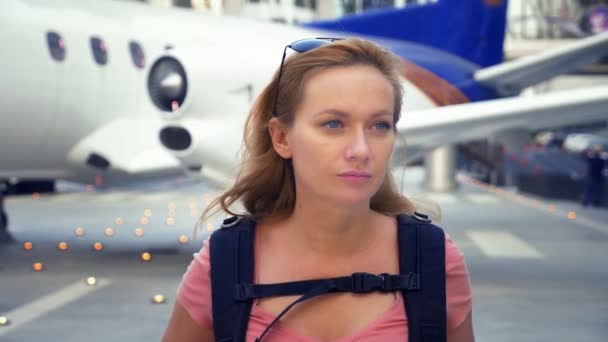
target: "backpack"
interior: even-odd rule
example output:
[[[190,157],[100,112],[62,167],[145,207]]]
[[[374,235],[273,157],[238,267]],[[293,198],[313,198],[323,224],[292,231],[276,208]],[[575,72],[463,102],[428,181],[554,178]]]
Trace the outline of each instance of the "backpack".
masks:
[[[249,216],[236,216],[225,219],[220,229],[216,230],[210,237],[210,250],[213,326],[217,342],[245,342],[250,312],[255,298],[292,295],[304,295],[284,309],[256,340],[261,341],[264,336],[283,314],[296,304],[310,298],[327,293],[342,292],[365,293],[375,291],[389,292],[402,291],[407,315],[409,342],[437,342],[446,341],[446,322],[445,237],[442,229],[432,224],[426,215],[415,213],[411,215],[398,215],[399,264],[400,274],[396,275],[384,274],[355,273],[344,277],[274,284],[253,284],[255,221]]]

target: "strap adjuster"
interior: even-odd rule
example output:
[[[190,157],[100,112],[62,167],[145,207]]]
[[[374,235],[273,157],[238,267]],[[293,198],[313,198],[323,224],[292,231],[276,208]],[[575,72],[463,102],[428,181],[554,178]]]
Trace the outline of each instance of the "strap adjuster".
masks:
[[[238,302],[246,301],[252,298],[255,298],[255,295],[254,290],[251,284],[240,283],[235,285],[234,298],[235,301],[240,301]]]
[[[222,222],[221,227],[222,228],[227,228],[232,227],[238,224],[240,221],[242,217],[240,216],[233,216],[231,217],[226,219]]]

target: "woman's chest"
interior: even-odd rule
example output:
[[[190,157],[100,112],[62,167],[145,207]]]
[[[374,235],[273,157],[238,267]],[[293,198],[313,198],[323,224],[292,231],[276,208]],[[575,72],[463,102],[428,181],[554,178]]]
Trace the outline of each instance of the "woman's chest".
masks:
[[[358,337],[367,330],[372,330],[376,328],[381,328],[383,324],[396,328],[401,332],[406,328],[405,317],[402,303],[394,293],[357,294],[343,293],[325,295],[317,297],[301,303],[292,308],[286,315],[281,318],[281,327],[285,330],[295,332],[299,335],[307,337],[315,341],[334,341],[352,337]],[[255,304],[254,311],[261,315],[262,320],[268,324],[286,307],[298,297],[283,297],[261,300]],[[395,327],[394,320],[399,320],[401,324]]]
[[[395,306],[397,298],[394,292],[386,293],[375,292],[366,294],[344,293],[335,293],[322,295],[305,301],[296,305],[286,314],[281,319],[281,323],[317,341],[334,341],[342,337],[349,336],[367,327],[381,318]],[[323,279],[350,275],[356,272],[366,272],[374,274],[387,273],[395,274],[399,272],[398,253],[390,248],[385,249],[369,251],[367,255],[359,255],[349,259],[320,259],[314,257],[281,253],[276,254],[260,252],[256,261],[256,283],[266,284],[315,279]],[[256,306],[273,318],[301,296],[279,297],[264,298],[256,301]]]

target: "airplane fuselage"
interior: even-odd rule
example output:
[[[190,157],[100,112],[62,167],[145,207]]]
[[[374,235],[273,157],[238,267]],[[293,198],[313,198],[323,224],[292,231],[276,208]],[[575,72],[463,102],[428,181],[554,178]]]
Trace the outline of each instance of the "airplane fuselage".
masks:
[[[283,46],[300,38],[319,36],[345,36],[344,34],[192,12],[179,9],[169,10],[129,3],[67,0],[49,2],[40,0],[10,0],[2,3],[0,40],[6,48],[0,57],[5,67],[0,83],[2,142],[0,146],[0,178],[66,179],[89,183],[100,173],[125,175],[140,169],[128,160],[140,152],[148,156],[154,143],[159,145],[159,128],[174,125],[191,125],[203,131],[190,131],[192,142],[188,148],[170,151],[187,167],[198,168],[201,160],[216,158],[204,152],[221,148],[227,151],[223,166],[235,165],[234,156],[240,145],[240,132],[222,132],[224,127],[241,127],[226,124],[227,121],[243,122],[252,102],[278,66]],[[472,76],[477,66],[458,57],[422,45],[368,37],[388,47],[403,58],[404,119],[409,111],[492,98],[497,95],[475,82]],[[164,57],[181,63],[188,83],[187,96],[170,110],[159,109],[151,98],[148,84],[153,66]],[[61,60],[54,59],[49,44],[49,34],[59,35],[66,56]],[[140,46],[144,56],[143,67],[135,64],[130,46],[133,42]],[[102,65],[95,57],[95,38],[104,46],[107,61]],[[221,146],[214,146],[208,137],[222,131]],[[146,143],[135,143],[133,135],[150,140]],[[126,153],[123,147],[137,145]]]

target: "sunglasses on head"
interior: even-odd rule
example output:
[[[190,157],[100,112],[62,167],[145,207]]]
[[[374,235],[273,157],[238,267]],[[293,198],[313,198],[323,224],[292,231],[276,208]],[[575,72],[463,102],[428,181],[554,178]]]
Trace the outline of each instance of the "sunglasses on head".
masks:
[[[275,99],[273,105],[272,116],[276,117],[277,115],[276,110],[278,99],[283,66],[284,64],[287,49],[289,48],[299,53],[306,52],[331,43],[338,40],[342,40],[344,38],[310,38],[298,40],[286,46],[285,46],[282,57],[281,61],[277,83],[277,89],[275,95]]]

